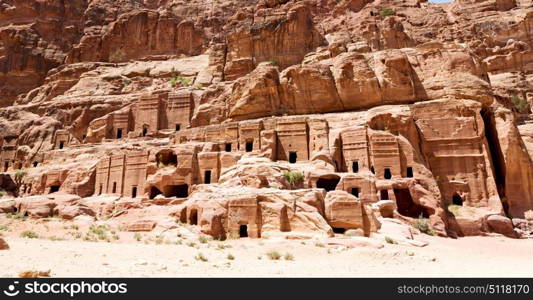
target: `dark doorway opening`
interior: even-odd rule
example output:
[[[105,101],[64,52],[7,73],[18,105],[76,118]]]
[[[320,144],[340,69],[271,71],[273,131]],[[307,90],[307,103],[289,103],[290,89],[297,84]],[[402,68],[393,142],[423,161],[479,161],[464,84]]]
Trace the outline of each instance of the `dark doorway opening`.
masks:
[[[356,197],[359,197],[360,191],[360,189],[358,188],[352,188],[351,190],[351,194]]]
[[[413,170],[413,168],[411,167],[407,167],[406,173],[406,177],[410,178],[414,177]]]
[[[142,135],[143,137],[147,135],[148,131],[148,128],[144,127],[142,131]]]
[[[371,173],[375,174],[375,170],[373,166],[372,165],[370,169]]]
[[[463,206],[463,201],[461,196],[456,193],[452,196],[452,204],[456,205]]]
[[[154,199],[157,196],[163,193],[157,188],[158,187],[152,186],[150,190],[149,197],[150,199]]]
[[[101,195],[103,191],[103,184],[100,184],[99,191],[99,195]]]
[[[396,198],[396,202],[398,213],[404,216],[415,218],[422,216],[425,218],[429,217],[427,210],[422,206],[415,203],[414,202],[408,189],[394,189],[394,193]]]
[[[245,147],[246,152],[252,152],[253,150],[253,142],[249,141],[247,141]]]
[[[211,182],[211,170],[208,170],[204,172],[204,183],[206,184],[210,184]]]
[[[9,167],[9,162],[5,162],[4,165],[4,172],[7,172]]]
[[[248,229],[247,225],[240,225],[239,230],[239,235],[241,238],[244,237],[248,237]]]
[[[186,184],[183,184],[179,185],[168,185],[164,187],[163,188],[163,192],[162,194],[166,197],[171,197],[184,198],[188,197],[188,185]]]
[[[59,145],[59,149],[63,149],[64,147],[64,141],[60,141]]]
[[[113,182],[112,193],[116,193],[117,187],[117,183],[115,182]]]
[[[156,157],[157,167],[161,168],[169,166],[177,166],[178,158],[177,160],[177,155],[175,154],[170,150],[163,150],[157,154]]]
[[[58,192],[60,188],[60,186],[58,185],[52,185],[54,186],[50,186],[50,193]]]
[[[334,233],[341,234],[343,234],[347,231],[346,230],[345,228],[338,228],[334,227],[332,228]]]
[[[296,163],[297,159],[297,152],[289,152],[289,163]]]
[[[192,209],[189,216],[189,223],[192,225],[197,225],[198,223],[198,213],[196,209]]]
[[[388,191],[389,190],[380,190],[380,200],[389,200]]]
[[[181,124],[176,124],[175,127],[175,131],[180,131],[181,127]]]
[[[316,187],[318,188],[322,188],[326,190],[327,191],[335,190],[340,180],[340,177],[338,176],[332,176],[334,177],[324,178],[322,177],[317,180]]]
[[[37,167],[38,166],[38,162],[33,162],[33,167]]]
[[[118,139],[121,139],[122,137],[123,131],[122,133],[122,128],[118,128],[120,129],[117,129],[117,134],[116,138]]]
[[[390,168],[385,168],[384,171],[384,178],[387,179],[391,179],[392,177],[392,176]]]
[[[137,196],[137,187],[132,187],[132,198],[136,198]]]
[[[232,144],[230,143],[226,143],[225,146],[225,152],[231,152],[232,150]]]
[[[353,163],[352,161],[352,172],[354,173],[358,173],[359,169],[359,165],[358,161],[354,161]]]

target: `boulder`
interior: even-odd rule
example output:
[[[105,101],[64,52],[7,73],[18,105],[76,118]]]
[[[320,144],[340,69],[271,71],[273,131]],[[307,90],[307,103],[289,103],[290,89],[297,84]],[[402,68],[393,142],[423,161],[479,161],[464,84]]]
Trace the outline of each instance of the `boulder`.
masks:
[[[6,241],[1,237],[0,238],[0,250],[9,250],[10,248]]]
[[[157,223],[155,221],[149,220],[137,220],[139,221],[134,221],[127,224],[126,226],[126,230],[130,232],[148,232],[152,231],[155,227]]]
[[[490,231],[493,232],[505,235],[505,236],[515,238],[516,236],[515,232],[514,232],[512,220],[508,218],[500,215],[490,215],[486,218],[486,222]]]

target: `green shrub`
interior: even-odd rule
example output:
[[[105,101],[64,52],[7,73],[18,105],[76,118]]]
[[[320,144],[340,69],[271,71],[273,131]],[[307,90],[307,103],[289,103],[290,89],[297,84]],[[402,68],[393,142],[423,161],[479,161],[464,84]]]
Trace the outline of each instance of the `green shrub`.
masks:
[[[207,237],[203,235],[201,236],[200,236],[198,240],[199,240],[199,242],[203,244],[208,243],[209,240],[208,237]]]
[[[322,243],[318,242],[314,244],[316,245],[314,246],[323,248],[326,246]]]
[[[125,56],[125,52],[120,49],[118,50],[116,50],[109,58],[110,62],[118,62],[123,60]]]
[[[385,236],[385,241],[390,244],[398,244],[395,240],[387,236]]]
[[[281,258],[281,254],[278,252],[274,250],[275,251],[271,251],[266,254],[269,259],[272,260],[279,260]]]
[[[266,59],[264,62],[272,63],[273,64],[278,65],[278,61],[274,58],[268,58],[270,59]]]
[[[14,219],[21,220],[23,221],[27,219],[27,217],[20,213],[14,213],[16,214],[11,213],[7,213],[6,216],[8,218]]]
[[[294,259],[294,255],[291,255],[293,254],[287,252],[284,256],[284,259],[288,261],[293,261]]]
[[[0,197],[2,197],[8,194],[7,193],[5,190],[4,190],[0,189]]]
[[[227,259],[230,260],[234,260],[235,258],[232,254],[228,254]]]
[[[191,86],[191,79],[184,77],[180,76],[176,76],[170,79],[170,81],[171,85],[175,85],[178,83],[179,83],[183,86],[187,86],[185,87]]]
[[[386,17],[387,16],[394,15],[395,13],[393,9],[389,8],[382,8],[379,13],[380,13],[381,18],[382,17]]]
[[[32,231],[26,231],[22,232],[20,236],[24,238],[30,238],[32,239],[39,238],[39,235],[36,233]]]
[[[208,260],[206,256],[200,252],[201,253],[198,253],[195,257],[196,260],[204,262],[207,262]]]
[[[513,95],[511,98],[511,100],[514,106],[519,113],[527,113],[528,105],[528,103],[526,99],[522,98],[517,95]]]
[[[284,176],[292,187],[294,187],[302,183],[304,179],[304,175],[300,172],[293,172],[285,170],[283,173]]]
[[[425,218],[424,219],[422,215],[420,215],[418,219],[413,223],[413,227],[419,230],[423,233],[430,235],[435,235],[435,234],[432,229],[430,224],[429,219]]]

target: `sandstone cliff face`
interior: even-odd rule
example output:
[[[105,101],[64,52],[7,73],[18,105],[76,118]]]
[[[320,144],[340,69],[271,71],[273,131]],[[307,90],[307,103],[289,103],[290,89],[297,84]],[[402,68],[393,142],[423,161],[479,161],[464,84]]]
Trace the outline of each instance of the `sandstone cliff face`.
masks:
[[[434,232],[442,236],[474,235],[492,231],[511,236],[506,218],[527,218],[533,209],[533,154],[530,114],[533,102],[531,0],[461,1],[439,5],[417,0],[284,1],[166,1],[105,0],[77,1],[5,1],[0,2],[0,172],[0,187],[9,197],[22,196],[19,208],[26,201],[38,203],[28,209],[37,217],[54,213],[54,209],[67,218],[80,214],[102,217],[101,208],[88,206],[102,202],[107,212],[139,199],[137,206],[165,205],[183,222],[198,225],[204,233],[220,237],[246,234],[253,237],[315,233],[327,236],[346,229],[360,229],[368,236],[380,229],[380,218],[393,217],[410,224],[419,218],[427,219]],[[26,197],[58,193],[77,195],[55,208],[46,200],[35,201]],[[152,229],[153,222],[140,223],[131,230]],[[21,183],[14,180],[18,168],[27,172]]]

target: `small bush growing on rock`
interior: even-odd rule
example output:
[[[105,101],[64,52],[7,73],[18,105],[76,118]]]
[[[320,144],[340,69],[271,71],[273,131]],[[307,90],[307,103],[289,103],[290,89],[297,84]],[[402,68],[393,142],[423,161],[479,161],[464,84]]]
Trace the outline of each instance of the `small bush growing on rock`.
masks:
[[[316,245],[314,246],[323,248],[326,246],[322,243],[318,242],[314,244]]]
[[[292,187],[294,187],[302,183],[304,179],[304,175],[300,172],[291,172],[286,170],[282,172],[284,176]]]
[[[200,252],[195,256],[195,258],[196,260],[204,262],[207,262],[208,260],[206,256]]]
[[[234,260],[235,258],[232,254],[228,254],[227,259],[230,260]]]
[[[116,51],[109,57],[110,62],[118,62],[123,60],[125,56],[125,53],[120,49]]]
[[[419,230],[423,233],[430,235],[435,235],[434,231],[432,229],[429,220],[430,219],[424,218],[421,214],[418,219],[413,223],[413,227]]]
[[[387,16],[394,15],[395,13],[393,9],[389,8],[382,8],[379,13],[380,13],[381,18],[382,17],[386,17]]]
[[[32,239],[39,238],[39,235],[36,233],[32,231],[26,231],[22,232],[20,236],[24,238],[30,238]]]
[[[278,252],[274,250],[275,251],[271,251],[266,254],[269,259],[272,260],[279,260],[281,258],[281,254]]]
[[[385,239],[386,242],[390,244],[398,244],[395,240],[390,237],[386,236]]]
[[[8,194],[7,193],[5,190],[4,190],[0,189],[0,197],[2,197]]]
[[[517,95],[513,95],[511,98],[511,100],[514,106],[519,113],[527,113],[528,104],[527,100]]]
[[[287,252],[284,256],[284,259],[288,261],[293,261],[294,259],[294,255],[290,253]]]
[[[8,229],[8,225],[0,225],[0,231],[7,231]]]
[[[134,239],[138,241],[141,241],[142,237],[140,233],[139,234],[138,232],[134,234]]]
[[[208,237],[207,237],[203,235],[198,238],[199,242],[203,244],[208,243],[209,240]]]
[[[6,216],[8,218],[20,220],[24,221],[27,217],[20,213],[14,213],[16,214],[11,213],[7,213]]]
[[[175,85],[179,82],[182,86],[187,86],[185,87],[191,86],[191,80],[188,78],[180,76],[176,76],[170,79],[170,81],[171,85]]]

